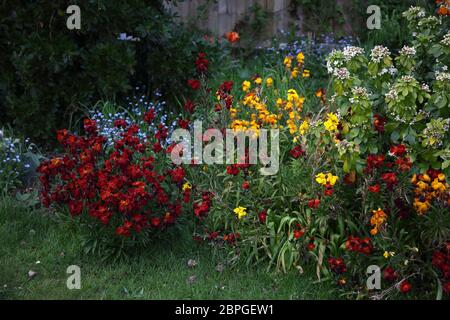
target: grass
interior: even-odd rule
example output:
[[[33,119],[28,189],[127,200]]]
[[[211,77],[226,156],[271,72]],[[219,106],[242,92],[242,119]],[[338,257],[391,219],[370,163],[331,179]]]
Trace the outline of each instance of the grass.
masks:
[[[306,272],[301,275],[297,272],[285,274],[269,273],[260,267],[251,268],[245,267],[225,268],[221,273],[215,268],[221,259],[208,246],[194,244],[187,233],[169,241],[161,243],[126,262],[100,262],[98,258],[82,255],[81,241],[70,224],[59,221],[56,217],[43,210],[32,210],[11,198],[7,197],[0,200],[0,299],[331,299],[336,297],[331,288],[331,284],[315,283],[313,274]],[[67,275],[66,270],[69,265],[77,265],[81,267],[81,290],[69,290],[66,286]],[[187,263],[188,259],[194,259],[199,264],[194,268],[188,268]],[[30,270],[37,272],[36,276],[29,278],[28,274]],[[190,277],[195,277],[195,281],[189,281]]]

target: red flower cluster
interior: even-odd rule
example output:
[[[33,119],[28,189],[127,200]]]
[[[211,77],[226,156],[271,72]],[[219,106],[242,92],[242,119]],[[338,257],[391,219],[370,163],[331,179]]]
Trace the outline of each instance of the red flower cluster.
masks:
[[[206,60],[206,55],[204,52],[200,52],[197,57],[195,64],[197,72],[200,74],[206,73],[208,69],[208,66],[209,62],[207,58]]]
[[[211,192],[203,192],[202,194],[202,198],[201,202],[195,202],[193,205],[194,215],[201,219],[202,219],[208,214],[212,203],[212,200],[214,196]]]
[[[440,272],[443,280],[443,288],[446,293],[450,293],[450,242],[448,242],[445,247],[444,249],[440,250],[434,252],[432,259],[432,265],[437,268]]]
[[[38,169],[42,186],[42,202],[46,206],[53,204],[66,205],[71,215],[76,216],[86,214],[102,224],[115,228],[116,234],[125,237],[140,233],[144,230],[152,227],[157,228],[174,223],[182,209],[179,199],[181,192],[173,192],[180,189],[179,185],[184,178],[184,169],[179,167],[172,170],[169,176],[157,172],[155,164],[155,157],[149,154],[149,144],[141,140],[137,135],[139,128],[135,125],[127,125],[125,121],[116,121],[115,125],[126,129],[121,138],[116,141],[112,150],[107,150],[103,144],[106,139],[97,132],[96,122],[87,118],[84,122],[86,137],[69,134],[67,130],[58,131],[57,138],[66,151],[64,155],[43,162]],[[161,126],[156,135],[158,146],[167,135]],[[152,120],[152,109],[144,115],[147,122]]]
[[[309,208],[313,209],[317,209],[319,206],[321,201],[318,199],[311,199],[313,200],[309,200],[308,203]]]
[[[195,105],[192,101],[188,99],[184,104],[184,110],[191,114],[193,113],[195,109]]]
[[[391,267],[387,267],[384,271],[383,274],[383,278],[388,281],[395,281],[398,277],[399,276],[397,272]]]
[[[371,242],[370,238],[366,237],[367,238],[362,239],[358,237],[353,237],[351,234],[346,241],[345,245],[347,250],[349,251],[356,252],[367,255],[371,254],[373,249],[373,246]]]
[[[331,257],[328,259],[328,263],[332,272],[338,275],[341,274],[345,273],[347,270],[344,260],[341,258],[335,258]]]
[[[219,87],[216,92],[216,95],[221,103],[218,103],[215,108],[215,111],[219,111],[222,110],[222,104],[226,109],[230,109],[233,103],[233,95],[231,95],[231,91],[233,86],[233,82],[231,81],[224,81]]]
[[[199,80],[195,79],[189,79],[188,78],[187,83],[193,90],[197,90],[199,89],[201,84]]]
[[[294,147],[290,150],[290,155],[294,158],[296,159],[304,155],[305,153],[301,146],[299,145],[298,145]]]

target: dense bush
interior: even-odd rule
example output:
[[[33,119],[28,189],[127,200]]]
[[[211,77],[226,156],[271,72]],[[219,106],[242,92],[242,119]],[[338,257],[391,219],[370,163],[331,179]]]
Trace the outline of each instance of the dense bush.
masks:
[[[185,60],[192,52],[192,36],[174,23],[170,14],[165,11],[162,1],[111,1],[99,0],[97,1],[0,1],[1,24],[0,57],[0,123],[10,123],[15,129],[36,141],[48,143],[55,134],[57,129],[70,126],[74,117],[79,115],[79,107],[101,98],[110,99],[123,98],[133,82],[145,85],[150,93],[158,88],[167,93],[179,92],[180,87],[177,79],[186,73]],[[81,30],[69,30],[66,26],[66,7],[77,3],[81,10]],[[127,41],[134,38],[139,41]]]

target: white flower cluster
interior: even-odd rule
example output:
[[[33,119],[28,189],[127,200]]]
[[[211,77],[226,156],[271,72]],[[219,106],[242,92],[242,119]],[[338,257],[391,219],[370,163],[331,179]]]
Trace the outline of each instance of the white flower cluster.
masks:
[[[364,49],[360,47],[352,46],[348,46],[343,49],[344,60],[349,61],[354,58],[360,55],[364,54]]]
[[[442,44],[446,46],[450,46],[450,32],[448,32],[443,38],[440,42]]]
[[[327,70],[329,74],[333,74],[336,70],[338,68],[343,67],[344,63],[344,59],[343,52],[339,50],[333,50],[329,55],[327,58]]]
[[[415,56],[416,52],[416,49],[413,47],[405,46],[400,50],[400,54],[403,55],[412,57]]]
[[[433,27],[441,24],[441,22],[437,17],[433,16],[429,16],[429,17],[422,19],[418,22],[418,26],[421,27],[427,27],[425,26]]]
[[[344,67],[342,68],[335,69],[333,75],[339,79],[340,80],[345,80],[350,78],[350,73],[348,69]]]
[[[389,48],[379,45],[373,48],[371,52],[371,57],[372,61],[377,62],[375,63],[380,63],[384,58],[389,56],[390,54]]]
[[[418,6],[411,6],[405,13],[405,15],[409,15],[414,16],[417,18],[421,18],[425,17],[426,14],[424,9]]]
[[[436,72],[436,80],[438,81],[447,82],[445,81],[450,81],[450,73],[442,72]]]
[[[391,75],[395,75],[398,71],[398,69],[394,67],[389,67],[391,68],[383,68],[378,74],[378,76],[381,76],[387,73],[389,73]]]
[[[352,91],[353,95],[358,96],[356,97],[368,99],[369,97],[369,95],[366,88],[362,87],[355,87],[351,89],[353,90]]]
[[[430,92],[430,89],[428,84],[424,83],[421,85],[421,89],[426,92]]]
[[[398,98],[398,93],[396,89],[395,88],[391,88],[390,91],[384,96],[390,100],[396,101]]]
[[[401,77],[401,81],[405,82],[406,83],[411,83],[415,81],[415,78],[409,75],[405,75]]]

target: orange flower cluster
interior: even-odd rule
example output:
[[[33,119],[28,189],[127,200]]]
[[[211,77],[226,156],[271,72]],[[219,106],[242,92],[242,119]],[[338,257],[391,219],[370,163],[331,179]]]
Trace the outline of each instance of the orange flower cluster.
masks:
[[[378,232],[381,226],[386,222],[387,218],[387,214],[380,208],[377,210],[373,210],[371,220],[370,218],[370,223],[373,227],[374,228],[370,230],[371,235],[376,235]]]
[[[415,187],[414,194],[415,194],[414,203],[414,207],[416,211],[419,215],[425,214],[430,208],[433,200],[442,200],[447,202],[447,205],[450,205],[450,199],[449,194],[450,186],[446,182],[446,178],[444,174],[438,171],[430,169],[427,173],[416,175],[416,174],[412,177],[411,182]]]
[[[436,4],[440,6],[439,7],[437,10],[437,14],[441,16],[450,16],[450,0],[435,0]]]

